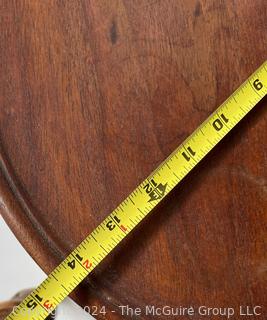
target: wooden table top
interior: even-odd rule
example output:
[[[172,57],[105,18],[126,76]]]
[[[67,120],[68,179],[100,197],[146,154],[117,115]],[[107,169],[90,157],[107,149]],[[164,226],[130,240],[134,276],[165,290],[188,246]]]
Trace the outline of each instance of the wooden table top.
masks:
[[[74,1],[2,0],[1,5],[0,60],[0,145],[1,151],[0,202],[1,212],[17,237],[43,270],[49,272],[171,152],[266,59],[267,37],[266,27],[267,15],[267,1],[231,1],[127,0]],[[126,305],[143,308],[147,305],[191,306],[208,305],[213,306],[266,305],[267,258],[266,139],[267,133],[266,116],[267,102],[265,98],[233,131],[171,194],[88,278],[75,292],[74,297],[80,305],[105,305],[108,311],[107,316],[99,315],[99,319],[121,319],[119,305]],[[152,319],[151,314],[140,318]]]

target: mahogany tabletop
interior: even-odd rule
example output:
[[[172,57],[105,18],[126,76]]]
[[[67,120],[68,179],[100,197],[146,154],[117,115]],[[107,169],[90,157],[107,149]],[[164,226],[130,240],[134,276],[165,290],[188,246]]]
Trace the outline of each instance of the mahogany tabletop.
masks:
[[[0,150],[1,154],[0,177],[0,203],[1,213],[19,240],[44,271],[48,273],[77,245],[171,152],[266,59],[267,37],[266,27],[267,5],[265,0],[250,1],[110,0],[71,1],[2,0],[1,5],[0,60]],[[266,116],[267,102],[265,98],[184,180],[167,198],[76,290],[73,297],[82,306],[106,306],[107,315],[98,314],[97,319],[123,319],[120,306],[139,307],[143,309],[147,306],[225,306],[267,306],[267,206],[266,197],[267,159],[266,140],[267,133]],[[142,315],[138,319],[153,319],[152,314]],[[254,315],[249,319],[261,319]],[[193,318],[185,315],[181,319]]]

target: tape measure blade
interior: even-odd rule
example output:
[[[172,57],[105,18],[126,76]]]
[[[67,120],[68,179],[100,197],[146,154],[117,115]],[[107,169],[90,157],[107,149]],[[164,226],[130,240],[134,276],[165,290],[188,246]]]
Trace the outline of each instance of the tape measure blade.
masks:
[[[107,255],[111,251],[150,213],[153,209],[214,147],[267,93],[267,61],[258,69],[221,105],[152,173],[71,253],[48,277],[45,281],[20,304],[6,319],[13,320],[41,320],[47,317],[50,311],[54,309]]]

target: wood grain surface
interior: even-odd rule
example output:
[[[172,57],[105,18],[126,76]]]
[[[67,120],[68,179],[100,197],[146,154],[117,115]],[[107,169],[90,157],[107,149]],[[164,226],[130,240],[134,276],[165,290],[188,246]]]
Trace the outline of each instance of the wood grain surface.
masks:
[[[1,212],[17,237],[35,260],[46,272],[50,271],[176,147],[267,58],[267,3],[263,0],[246,1],[114,0],[44,0],[0,0],[0,141],[1,155],[0,200]],[[147,305],[197,307],[201,305],[239,308],[239,305],[260,306],[267,312],[267,215],[266,116],[267,102],[265,98],[234,130],[172,193],[93,273],[76,291],[73,296],[80,305],[105,305],[108,311],[107,316],[99,315],[98,319],[121,319],[119,304],[143,308]],[[153,319],[152,315],[143,315],[137,319]],[[158,319],[174,319],[161,315]],[[262,316],[249,319],[266,319]]]

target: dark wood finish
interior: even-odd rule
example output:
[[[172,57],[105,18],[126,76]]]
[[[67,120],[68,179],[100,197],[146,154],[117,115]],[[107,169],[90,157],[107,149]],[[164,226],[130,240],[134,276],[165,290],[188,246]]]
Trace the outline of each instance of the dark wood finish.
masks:
[[[266,29],[267,13],[266,1],[156,1],[152,0],[76,1],[2,0],[0,43],[1,64],[0,81],[0,123],[1,157],[0,203],[2,214],[20,241],[43,269],[49,272],[187,136],[266,59],[267,37]],[[202,304],[212,306],[267,305],[266,291],[267,271],[266,134],[266,98],[183,182],[154,212],[84,283],[76,292],[75,299],[81,304],[99,304],[118,311],[118,304],[143,307],[147,305],[197,306]],[[107,319],[122,318],[109,312]]]

